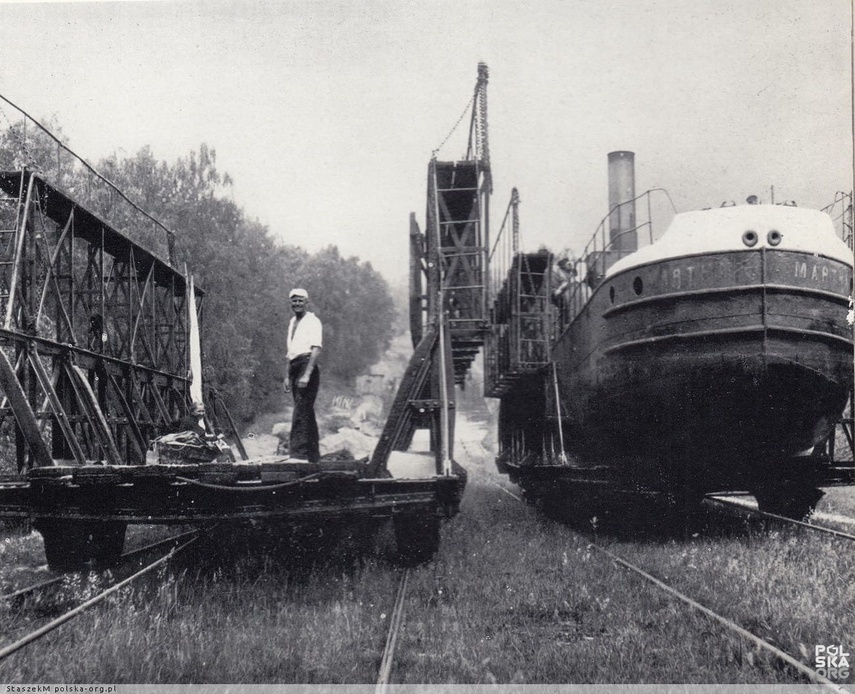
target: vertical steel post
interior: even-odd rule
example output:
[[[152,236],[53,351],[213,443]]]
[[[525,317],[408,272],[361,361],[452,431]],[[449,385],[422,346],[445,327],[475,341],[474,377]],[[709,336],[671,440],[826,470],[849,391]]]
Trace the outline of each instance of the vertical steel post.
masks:
[[[439,351],[440,361],[439,368],[441,409],[441,435],[440,450],[442,475],[451,475],[451,463],[449,453],[450,445],[449,438],[451,429],[450,425],[447,360],[445,337],[445,310],[443,306],[444,296],[441,288],[438,297],[441,309],[437,316],[439,335]]]
[[[29,215],[32,195],[35,179],[35,174],[30,174],[27,190],[26,197],[23,202],[24,210],[20,223],[17,230],[15,254],[13,262],[12,275],[10,280],[9,291],[4,322],[4,327],[7,331],[12,328],[12,323],[13,311],[15,303],[15,296],[20,278],[20,266],[23,261],[24,239],[26,235],[26,229],[29,222]]]
[[[609,238],[612,249],[618,251],[618,257],[622,257],[624,253],[636,251],[638,246],[637,240],[635,202],[634,153],[627,151],[616,151],[608,154],[609,222],[610,233]]]

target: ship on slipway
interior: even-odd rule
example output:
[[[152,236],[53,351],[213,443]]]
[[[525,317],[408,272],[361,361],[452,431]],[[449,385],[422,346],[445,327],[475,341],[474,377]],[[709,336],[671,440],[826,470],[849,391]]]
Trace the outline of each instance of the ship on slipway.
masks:
[[[500,398],[499,466],[532,495],[562,506],[600,491],[661,495],[686,507],[709,493],[750,492],[763,510],[804,518],[822,495],[821,486],[852,483],[852,426],[853,344],[850,301],[853,273],[851,225],[841,225],[849,240],[842,239],[828,213],[787,204],[762,204],[752,195],[744,203],[677,214],[663,235],[639,248],[639,236],[651,234],[649,220],[639,224],[636,215],[639,202],[653,193],[635,196],[633,152],[618,151],[608,155],[610,211],[588,248],[576,260],[559,262],[548,252],[514,253],[492,309],[499,318],[489,342],[487,394]],[[851,221],[851,202],[843,213]]]

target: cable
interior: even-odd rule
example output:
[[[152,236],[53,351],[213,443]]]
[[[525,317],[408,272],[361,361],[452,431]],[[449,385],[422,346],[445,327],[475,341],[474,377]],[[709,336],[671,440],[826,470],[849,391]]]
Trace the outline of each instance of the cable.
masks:
[[[84,159],[68,147],[45,126],[6,97],[0,94],[0,99],[14,108],[37,126],[60,147],[65,150],[81,163],[84,167],[114,190],[117,194],[136,210],[166,232],[170,249],[169,263],[172,263],[171,247],[176,234],[162,222],[141,208],[129,198],[125,194],[118,186],[100,173]],[[43,175],[44,172],[23,144],[25,154],[27,154]],[[14,132],[14,128],[10,128]]]
[[[431,157],[435,159],[437,154],[447,142],[460,124],[465,116],[469,111],[475,99],[475,93],[469,101],[457,121],[443,140],[438,147],[433,150]]]
[[[252,492],[274,490],[296,485],[319,477],[324,473],[318,472],[287,482],[271,485],[265,485],[250,487],[240,487],[214,484],[201,482],[193,479],[177,476],[176,480],[204,488],[229,491],[234,492]]]

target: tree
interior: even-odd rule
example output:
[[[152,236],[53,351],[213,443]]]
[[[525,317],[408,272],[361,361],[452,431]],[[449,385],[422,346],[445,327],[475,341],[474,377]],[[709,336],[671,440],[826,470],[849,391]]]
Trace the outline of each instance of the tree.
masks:
[[[95,168],[141,208],[175,232],[174,264],[181,269],[185,261],[205,293],[203,330],[204,378],[218,389],[236,420],[249,422],[274,395],[280,394],[285,371],[285,334],[291,313],[286,293],[294,286],[306,286],[325,325],[324,365],[333,373],[350,380],[377,359],[391,339],[396,311],[385,279],[359,258],[342,258],[334,245],[314,254],[295,246],[276,243],[265,226],[249,218],[227,195],[232,179],[216,169],[216,152],[203,143],[197,150],[171,164],[158,160],[147,146],[131,157],[110,156],[98,162]],[[10,170],[25,165],[39,170],[54,183],[59,172],[64,190],[124,234],[167,260],[167,233],[125,201],[118,192],[64,153],[54,140],[35,130],[28,132],[26,151],[22,152],[22,134],[10,129],[0,134],[0,167]],[[39,159],[53,163],[53,167],[40,165]]]
[[[306,288],[324,323],[325,362],[330,364],[333,372],[346,379],[352,379],[376,361],[387,347],[393,335],[396,313],[393,299],[385,280],[367,263],[360,262],[356,257],[342,259],[336,246],[329,246],[309,258],[295,276],[296,284]]]

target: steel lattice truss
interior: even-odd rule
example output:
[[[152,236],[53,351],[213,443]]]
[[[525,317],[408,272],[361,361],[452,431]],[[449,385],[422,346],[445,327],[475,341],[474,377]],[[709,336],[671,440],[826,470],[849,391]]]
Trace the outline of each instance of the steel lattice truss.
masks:
[[[186,411],[188,382],[187,331],[187,290],[185,276],[31,172],[0,173],[0,351],[0,433],[5,441],[14,441],[18,470],[64,462],[102,461],[114,465],[143,463],[148,441]]]
[[[487,296],[487,278],[488,208],[489,194],[483,167],[476,161],[439,162],[434,159],[429,164],[426,221],[426,229],[423,235],[411,224],[411,252],[416,258],[411,264],[411,291],[421,298],[416,302],[411,302],[411,317],[422,310],[421,322],[417,316],[412,319],[415,343],[421,334],[416,323],[433,324],[440,313],[439,294],[443,297],[442,313],[447,317],[450,326],[457,381],[461,381],[482,344],[488,325]]]

